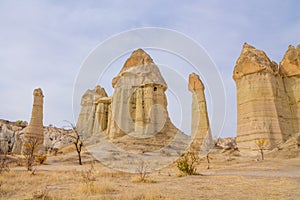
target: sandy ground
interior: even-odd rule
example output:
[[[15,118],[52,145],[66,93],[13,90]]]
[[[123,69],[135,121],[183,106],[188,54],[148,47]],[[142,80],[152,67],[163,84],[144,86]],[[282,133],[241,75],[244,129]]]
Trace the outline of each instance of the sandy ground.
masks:
[[[0,175],[0,199],[137,199],[244,199],[300,199],[300,158],[282,159],[267,158],[263,161],[255,161],[255,157],[247,157],[239,156],[235,157],[217,154],[211,156],[211,160],[210,169],[207,169],[207,164],[204,159],[197,167],[200,175],[179,177],[177,168],[175,164],[164,169],[150,174],[147,177],[148,182],[133,182],[137,175],[133,174],[115,171],[104,166],[99,162],[95,162],[93,172],[93,180],[88,183],[92,185],[92,188],[88,188],[84,181],[83,177],[91,167],[91,163],[94,159],[86,152],[83,158],[84,163],[83,166],[78,166],[75,153],[69,153],[65,155],[49,156],[45,164],[38,166],[34,176],[26,171],[24,166],[10,166],[10,172],[5,172]]]

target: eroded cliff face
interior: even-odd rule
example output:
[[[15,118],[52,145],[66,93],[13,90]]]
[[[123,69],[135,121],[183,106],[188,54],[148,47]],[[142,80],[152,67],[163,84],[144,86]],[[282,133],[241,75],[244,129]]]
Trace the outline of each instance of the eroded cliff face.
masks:
[[[295,88],[285,83],[289,80],[283,81],[283,74],[288,72],[287,67],[282,69],[279,71],[278,66],[275,62],[270,60],[264,52],[253,47],[245,43],[239,58],[236,63],[233,74],[233,78],[236,82],[237,94],[237,144],[240,149],[254,149],[258,147],[255,145],[256,140],[263,138],[267,140],[267,146],[271,149],[288,140],[291,136],[295,135],[296,130],[292,119],[294,118],[291,109],[289,96],[293,96]],[[287,87],[292,88],[290,92],[286,91]],[[294,75],[295,69],[294,71],[295,66],[292,66]],[[291,62],[285,61],[283,64]]]
[[[296,48],[293,46],[289,46],[289,47],[282,60],[280,63],[280,73],[283,77],[283,80],[288,98],[292,116],[291,120],[293,125],[294,131],[293,136],[299,136],[300,138],[300,46],[299,44]]]

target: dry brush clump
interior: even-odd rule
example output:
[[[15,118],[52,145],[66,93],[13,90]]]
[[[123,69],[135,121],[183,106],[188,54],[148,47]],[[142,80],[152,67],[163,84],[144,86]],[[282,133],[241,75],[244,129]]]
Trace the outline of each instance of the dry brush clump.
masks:
[[[51,197],[50,199],[48,187],[49,186],[45,186],[43,189],[37,190],[32,193],[32,199],[35,200],[47,200],[52,199]]]
[[[131,181],[135,183],[141,183],[139,182],[148,183],[152,183],[156,182],[154,181],[153,180],[149,178],[149,174],[150,174],[148,170],[148,166],[144,161],[140,161],[140,162],[137,167],[136,170],[136,176],[132,177],[132,180]]]
[[[197,170],[196,165],[198,162],[198,158],[195,154],[195,153],[192,152],[188,152],[181,156],[177,162],[177,167],[179,171],[185,175],[197,175]]]
[[[79,185],[78,191],[79,191],[84,194],[88,195],[97,194],[107,194],[112,192],[116,190],[115,189],[113,185],[108,182],[102,181],[101,184],[98,183],[96,179],[96,172],[94,167],[94,163],[91,163],[90,168],[86,170],[81,172],[82,182],[83,183]]]

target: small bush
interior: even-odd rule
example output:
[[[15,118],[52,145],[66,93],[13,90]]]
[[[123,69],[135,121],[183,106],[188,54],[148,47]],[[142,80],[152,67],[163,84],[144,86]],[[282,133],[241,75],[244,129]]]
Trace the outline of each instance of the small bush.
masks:
[[[47,155],[43,153],[38,154],[35,158],[35,161],[40,164],[43,164],[47,159]]]
[[[48,188],[46,185],[43,189],[35,191],[32,193],[32,199],[36,200],[40,199],[45,200],[50,199],[49,194]]]
[[[18,126],[25,127],[28,125],[28,122],[26,121],[19,120],[14,123]]]
[[[135,183],[143,182],[146,183],[152,183],[156,182],[152,180],[148,177],[149,173],[148,170],[148,166],[144,161],[140,161],[140,162],[136,169],[136,176],[132,177],[131,181]]]
[[[193,153],[189,152],[185,154],[177,161],[177,166],[178,170],[186,175],[196,175],[197,173],[196,174],[197,169],[196,166],[195,166],[198,160],[197,156]]]
[[[94,165],[92,162],[90,168],[86,170],[81,172],[82,180],[84,183],[84,184],[88,185],[94,181],[96,181],[95,172]]]

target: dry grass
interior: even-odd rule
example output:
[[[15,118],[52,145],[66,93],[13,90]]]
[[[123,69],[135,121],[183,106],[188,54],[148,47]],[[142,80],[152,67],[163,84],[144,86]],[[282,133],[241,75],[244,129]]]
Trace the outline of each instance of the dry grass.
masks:
[[[300,179],[299,175],[300,171],[299,165],[300,159],[282,160],[271,160],[267,159],[262,162],[256,162],[249,159],[242,160],[240,157],[235,161],[227,162],[224,157],[222,160],[214,158],[211,164],[211,169],[207,170],[203,160],[197,167],[203,176],[192,176],[176,177],[178,170],[175,164],[159,172],[147,175],[147,180],[155,180],[155,184],[150,184],[154,181],[148,181],[138,184],[140,175],[138,174],[134,175],[109,169],[96,162],[94,166],[93,174],[87,184],[83,181],[82,172],[88,172],[91,166],[86,163],[83,167],[69,162],[59,164],[59,166],[51,164],[51,158],[49,158],[49,165],[40,165],[34,176],[29,172],[25,171],[24,167],[10,166],[11,170],[0,175],[0,199],[88,199],[129,199],[140,200],[163,199],[273,199],[299,199],[300,193]]]
[[[144,178],[139,175],[136,175],[131,178],[131,182],[136,183],[157,183],[149,177],[150,176],[144,177]]]
[[[112,184],[108,182],[104,182],[100,183],[96,182],[92,182],[88,184],[80,184],[77,190],[81,193],[88,195],[101,194],[108,194],[114,192],[116,190],[113,184]]]

